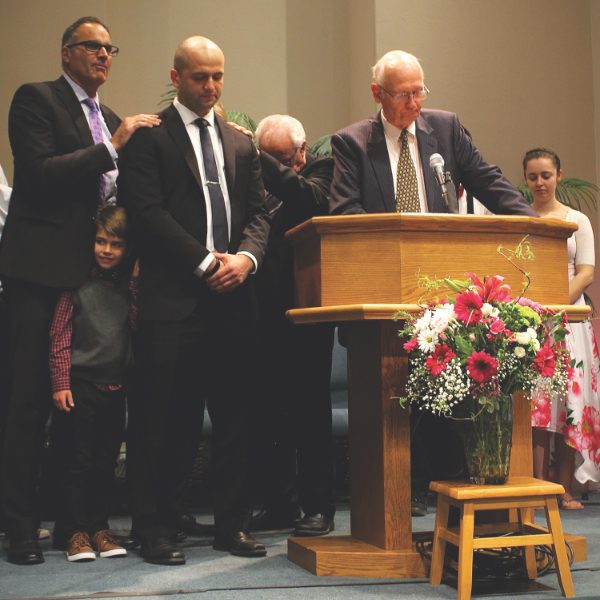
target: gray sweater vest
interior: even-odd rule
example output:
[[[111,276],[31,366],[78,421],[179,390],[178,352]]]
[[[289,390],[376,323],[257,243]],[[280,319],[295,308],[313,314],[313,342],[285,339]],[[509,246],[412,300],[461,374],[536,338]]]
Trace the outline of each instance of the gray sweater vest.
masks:
[[[127,370],[132,360],[130,332],[128,323],[129,305],[127,290],[120,290],[116,287],[109,287],[98,279],[90,279],[72,294],[74,309],[72,323],[71,358],[71,373],[73,377],[99,384],[123,384]]]

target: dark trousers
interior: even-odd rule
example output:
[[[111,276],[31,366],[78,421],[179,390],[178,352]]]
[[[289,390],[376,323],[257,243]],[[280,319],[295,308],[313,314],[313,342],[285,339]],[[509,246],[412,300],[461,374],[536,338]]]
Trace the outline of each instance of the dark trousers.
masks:
[[[54,409],[52,414],[51,441],[60,470],[59,492],[60,502],[55,528],[55,541],[59,545],[77,531],[84,531],[92,535],[98,531],[108,529],[108,519],[114,482],[114,472],[124,432],[125,418],[125,390],[105,391],[86,381],[71,379],[71,389],[75,406],[68,413]]]
[[[300,506],[306,514],[322,513],[330,517],[335,514],[334,493],[334,461],[330,385],[334,327],[328,324],[294,326],[283,317],[269,322],[261,321],[257,393],[258,407],[256,412],[257,430],[261,433],[255,461],[255,496],[263,495],[265,508],[270,512],[285,517],[294,516]]]
[[[35,536],[38,523],[37,491],[45,426],[51,406],[48,360],[49,350],[49,331],[56,303],[57,290],[6,278],[4,283],[9,329],[9,360],[10,370],[9,393],[2,459],[2,504],[8,532],[12,539],[21,539]]]
[[[127,441],[127,461],[134,529],[139,536],[168,535],[175,530],[175,520],[180,512],[181,489],[189,477],[196,453],[206,404],[212,421],[211,465],[216,533],[240,530],[246,528],[250,505],[247,484],[249,415],[253,400],[249,391],[252,358],[256,353],[253,329],[246,323],[238,323],[219,305],[217,297],[211,310],[205,306],[183,321],[141,321],[134,342],[136,366],[135,387],[129,399],[129,417]]]

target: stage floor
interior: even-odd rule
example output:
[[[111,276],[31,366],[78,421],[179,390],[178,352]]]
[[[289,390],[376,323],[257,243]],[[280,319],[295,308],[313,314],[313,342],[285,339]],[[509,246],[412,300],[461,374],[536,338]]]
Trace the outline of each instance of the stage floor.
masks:
[[[287,533],[257,534],[268,547],[268,556],[262,559],[245,559],[214,551],[209,538],[188,538],[182,545],[188,559],[186,565],[177,567],[154,566],[144,563],[137,552],[133,551],[124,559],[98,559],[94,562],[77,564],[67,562],[62,552],[52,550],[50,540],[41,542],[47,561],[41,566],[21,567],[7,563],[5,551],[0,552],[0,600],[112,598],[151,598],[197,600],[254,600],[297,599],[324,600],[366,598],[415,599],[456,598],[456,589],[448,585],[433,587],[424,579],[398,580],[316,577],[286,559]],[[580,599],[600,599],[600,494],[592,494],[583,511],[560,511],[565,531],[586,536],[588,543],[588,559],[572,566],[576,596]],[[539,600],[562,597],[555,573],[548,573],[538,579],[529,592],[524,581],[485,582],[474,588],[473,598],[498,596]],[[349,533],[350,523],[348,505],[341,505],[336,516],[336,535]],[[430,507],[428,516],[413,519],[414,532],[433,530],[435,510]],[[125,532],[129,526],[129,518],[117,517],[111,520],[112,528]],[[210,523],[211,514],[198,514],[199,521]]]

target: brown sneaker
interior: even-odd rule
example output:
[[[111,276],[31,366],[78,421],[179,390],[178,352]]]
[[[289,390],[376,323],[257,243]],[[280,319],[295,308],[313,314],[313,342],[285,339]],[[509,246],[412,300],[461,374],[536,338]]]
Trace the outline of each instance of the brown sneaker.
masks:
[[[127,555],[127,551],[125,548],[118,544],[116,538],[111,534],[109,530],[102,530],[95,533],[92,537],[92,543],[94,548],[100,557],[106,558],[107,557],[118,557]]]
[[[72,535],[67,544],[67,550],[66,552],[67,560],[71,562],[88,561],[95,560],[96,556],[91,544],[88,534],[85,532],[77,532]]]

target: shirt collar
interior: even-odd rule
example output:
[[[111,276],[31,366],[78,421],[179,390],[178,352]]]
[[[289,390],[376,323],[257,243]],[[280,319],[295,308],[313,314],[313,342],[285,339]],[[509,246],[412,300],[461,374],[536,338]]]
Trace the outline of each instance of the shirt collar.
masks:
[[[195,122],[200,117],[195,113],[180,102],[176,96],[173,103],[173,104],[176,109],[179,113],[181,117],[183,122],[186,126]],[[210,125],[214,127],[215,123],[215,117],[214,110],[212,107],[209,112],[201,118],[204,118]]]
[[[63,76],[69,84],[73,90],[77,98],[80,103],[89,98],[88,94],[83,89],[80,85],[75,82],[66,72],[63,72]],[[97,93],[92,99],[97,105],[99,108],[99,97]]]
[[[402,129],[400,129],[395,126],[386,119],[382,110],[380,113],[381,115],[382,123],[386,136],[397,141],[400,136]],[[416,137],[416,122],[412,121],[406,128],[409,134]]]

